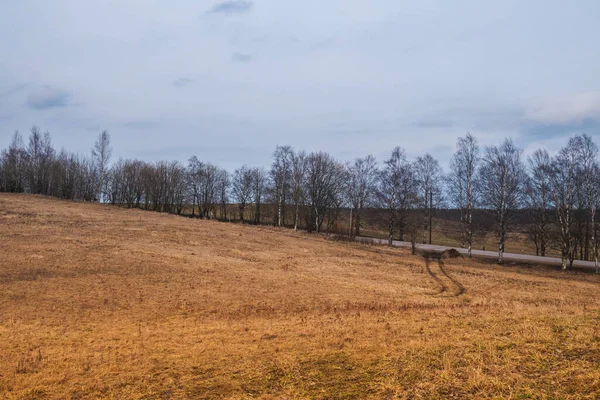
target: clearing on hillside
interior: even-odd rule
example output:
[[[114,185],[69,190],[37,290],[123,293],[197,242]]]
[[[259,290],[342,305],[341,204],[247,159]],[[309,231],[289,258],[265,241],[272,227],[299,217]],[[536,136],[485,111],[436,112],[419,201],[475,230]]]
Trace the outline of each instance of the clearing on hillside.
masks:
[[[462,258],[427,259],[410,255],[407,250],[330,241],[318,236],[271,228],[243,226],[94,204],[75,203],[34,196],[0,194],[0,398],[127,398],[150,399],[185,398],[514,398],[597,398],[600,394],[600,280],[597,276],[533,268],[499,267]]]

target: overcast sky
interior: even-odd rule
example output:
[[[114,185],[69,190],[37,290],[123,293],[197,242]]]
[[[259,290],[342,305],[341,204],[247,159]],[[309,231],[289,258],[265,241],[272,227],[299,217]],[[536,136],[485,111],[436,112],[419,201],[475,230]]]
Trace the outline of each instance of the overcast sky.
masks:
[[[87,153],[98,134],[105,128],[112,134],[114,157],[134,157],[146,160],[173,159],[185,161],[192,155],[231,169],[243,164],[268,166],[276,144],[288,144],[307,151],[325,150],[343,161],[372,153],[382,161],[395,145],[403,146],[411,157],[430,152],[446,166],[458,136],[471,131],[483,145],[498,143],[508,135],[528,152],[541,145],[552,151],[563,145],[571,134],[586,133],[600,140],[600,1],[515,0],[497,1],[302,0],[219,1],[116,0],[23,0],[2,2],[0,10],[0,147],[6,147],[16,128],[26,135],[33,124],[51,132],[55,146]]]

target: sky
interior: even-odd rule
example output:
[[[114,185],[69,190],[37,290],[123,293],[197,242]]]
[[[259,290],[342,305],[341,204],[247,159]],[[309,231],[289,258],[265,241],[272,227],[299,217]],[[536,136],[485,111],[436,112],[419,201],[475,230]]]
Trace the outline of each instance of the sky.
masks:
[[[587,133],[600,142],[600,2],[596,0],[411,1],[395,0],[306,0],[294,2],[277,0],[182,1],[152,0],[21,0],[1,2],[0,16],[0,147],[7,147],[15,129],[27,136],[33,124],[51,133],[55,147],[87,154],[101,130],[108,130],[112,137],[113,158],[138,158],[149,161],[186,160],[193,155],[231,170],[244,164],[269,167],[275,145],[288,145],[308,151],[326,151],[343,161],[373,153],[382,162],[396,145],[405,148],[410,158],[429,152],[446,167],[459,137],[470,131],[483,146],[498,144],[509,136],[528,154],[540,146],[554,153],[574,134]]]

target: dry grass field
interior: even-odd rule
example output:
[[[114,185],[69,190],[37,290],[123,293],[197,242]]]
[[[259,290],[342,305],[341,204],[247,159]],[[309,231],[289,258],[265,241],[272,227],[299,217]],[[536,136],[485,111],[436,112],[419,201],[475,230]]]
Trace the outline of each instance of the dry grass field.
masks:
[[[600,279],[595,275],[527,267],[500,267],[463,259],[431,260],[413,256],[404,250],[329,241],[322,237],[278,229],[196,220],[156,213],[22,195],[1,194],[0,199],[0,399],[88,399],[251,398],[274,399],[319,398],[359,399],[540,398],[572,399],[600,397]]]

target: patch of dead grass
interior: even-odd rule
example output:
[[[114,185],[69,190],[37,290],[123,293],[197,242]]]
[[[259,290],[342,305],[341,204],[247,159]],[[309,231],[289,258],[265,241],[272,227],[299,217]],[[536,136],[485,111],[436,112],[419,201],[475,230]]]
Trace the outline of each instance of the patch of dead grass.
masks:
[[[447,259],[440,265],[411,255],[405,250],[327,241],[318,236],[271,228],[261,228],[182,218],[168,215],[28,196],[1,194],[0,203],[0,398],[29,398],[324,398],[597,398],[600,394],[600,293],[597,276],[535,268],[501,267],[465,259]]]

